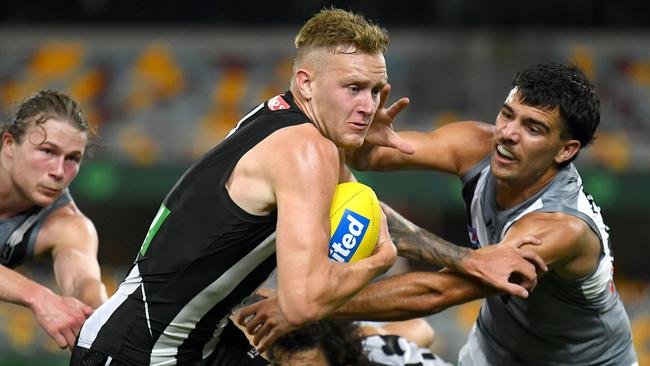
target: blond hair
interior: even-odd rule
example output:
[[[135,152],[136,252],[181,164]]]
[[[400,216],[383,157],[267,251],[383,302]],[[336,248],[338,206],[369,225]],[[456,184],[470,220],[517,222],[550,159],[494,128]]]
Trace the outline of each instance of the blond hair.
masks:
[[[367,20],[363,16],[339,9],[332,8],[322,10],[306,22],[295,38],[295,45],[297,49],[297,54],[294,63],[294,69],[303,62],[309,52],[316,49],[325,49],[333,53],[362,52],[370,54],[385,53],[388,47],[389,37],[386,30]]]
[[[318,47],[326,47],[333,51],[337,50],[339,46],[352,46],[361,51],[368,53],[380,53],[384,54],[387,50],[389,38],[386,30],[366,20],[363,16],[339,9],[331,8],[333,9],[324,9],[307,21],[295,38],[295,46],[299,51],[303,48]]]

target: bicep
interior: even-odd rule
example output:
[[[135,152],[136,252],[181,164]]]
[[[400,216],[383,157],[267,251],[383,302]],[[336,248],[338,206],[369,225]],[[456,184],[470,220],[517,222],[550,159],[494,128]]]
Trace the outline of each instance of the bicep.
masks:
[[[565,214],[557,213],[532,213],[513,224],[504,237],[502,243],[508,245],[514,245],[518,239],[529,235],[537,238],[541,241],[540,245],[525,244],[522,248],[531,250],[538,254],[550,268],[558,269],[561,268],[578,256],[580,252],[579,242],[582,229],[579,222],[575,222],[572,217]]]
[[[322,263],[327,261],[327,245],[329,237],[329,209],[339,174],[339,160],[335,147],[306,144],[299,153],[290,149],[272,174],[273,187],[276,197],[278,215],[276,249],[279,285],[306,280],[310,273],[318,270]]]

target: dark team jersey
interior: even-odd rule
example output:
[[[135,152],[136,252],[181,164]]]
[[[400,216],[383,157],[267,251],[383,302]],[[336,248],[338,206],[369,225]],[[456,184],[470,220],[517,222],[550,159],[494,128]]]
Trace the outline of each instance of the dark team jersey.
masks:
[[[168,194],[153,221],[130,272],[115,294],[86,321],[79,336],[77,346],[103,352],[124,363],[136,365],[185,365],[200,362],[220,347],[220,336],[226,324],[231,310],[255,290],[269,275],[275,267],[275,234],[277,215],[258,216],[247,213],[231,200],[225,185],[235,166],[243,155],[275,131],[287,127],[311,122],[295,104],[289,91],[259,105],[244,117],[223,141],[190,167]]]
[[[61,207],[66,205],[72,201],[72,197],[66,189],[63,194],[58,198],[49,206],[45,207],[35,206],[20,214],[9,218],[0,220],[0,264],[10,268],[14,268],[33,257],[37,236],[41,229],[43,224],[52,212]]]

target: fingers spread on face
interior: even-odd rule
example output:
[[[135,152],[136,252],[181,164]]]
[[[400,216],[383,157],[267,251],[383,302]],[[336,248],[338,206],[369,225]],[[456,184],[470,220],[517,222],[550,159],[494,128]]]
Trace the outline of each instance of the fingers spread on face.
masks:
[[[391,88],[390,84],[386,84],[383,88],[380,94],[380,101],[378,106],[378,110],[379,109],[383,108],[390,92]]]

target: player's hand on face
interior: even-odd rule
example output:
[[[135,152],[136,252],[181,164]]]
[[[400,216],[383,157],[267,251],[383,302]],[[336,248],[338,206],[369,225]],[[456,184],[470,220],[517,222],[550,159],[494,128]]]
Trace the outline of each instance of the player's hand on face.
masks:
[[[388,107],[384,106],[390,92],[391,87],[388,83],[381,92],[379,105],[372,122],[365,140],[372,145],[394,148],[404,153],[409,154],[415,153],[413,147],[402,140],[392,127],[392,123],[394,119],[409,103],[409,98],[402,98],[397,101]]]
[[[537,245],[541,244],[540,239],[530,236],[515,239],[509,244],[504,243],[487,246],[474,251],[460,263],[465,272],[479,279],[486,284],[506,293],[523,298],[527,298],[529,294],[536,286],[539,273],[545,273],[548,269],[542,258],[533,251],[522,247],[528,244]]]
[[[255,303],[241,308],[235,320],[239,325],[244,326],[249,334],[254,336],[253,341],[254,345],[259,353],[263,353],[281,336],[295,329],[285,318],[280,309],[276,295],[274,290],[268,289],[260,289],[257,294],[267,299]]]
[[[75,298],[56,295],[52,292],[48,290],[43,292],[31,308],[38,322],[41,326],[55,341],[60,348],[73,348],[75,344],[77,336],[86,318],[92,314],[93,309]]]

